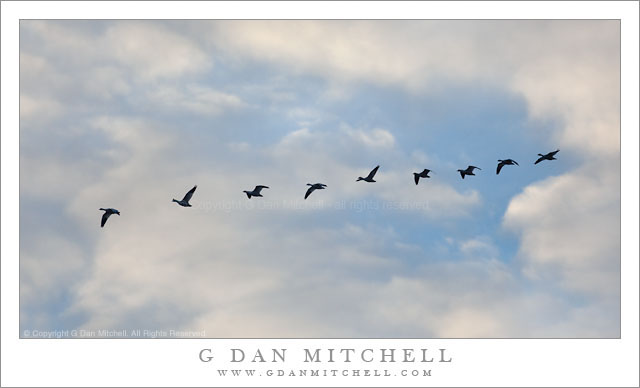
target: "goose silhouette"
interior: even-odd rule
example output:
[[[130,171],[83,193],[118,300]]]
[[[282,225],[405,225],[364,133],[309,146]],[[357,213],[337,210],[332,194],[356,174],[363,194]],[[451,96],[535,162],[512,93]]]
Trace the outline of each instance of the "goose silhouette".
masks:
[[[497,167],[496,174],[499,174],[503,166],[508,165],[517,165],[519,164],[515,161],[511,159],[508,159],[504,160],[498,160],[499,163]]]
[[[429,172],[431,172],[432,171],[428,169],[424,169],[422,172],[418,173],[413,173],[414,177],[415,184],[418,185],[420,177],[421,178],[430,178],[430,176],[428,176]]]
[[[266,189],[270,188],[268,186],[260,185],[257,186],[256,185],[253,191],[243,191],[247,196],[250,199],[252,196],[257,197],[262,197],[261,192],[261,190],[266,188]]]
[[[189,204],[189,201],[193,195],[197,187],[197,185],[195,185],[192,189],[187,192],[182,200],[178,201],[179,200],[174,199],[171,201],[177,203],[181,206],[186,207],[190,207],[193,205]]]
[[[474,169],[478,169],[481,170],[481,168],[474,166],[470,165],[464,170],[458,169],[457,171],[459,172],[463,180],[464,179],[466,174],[467,175],[475,176],[475,174],[473,172]]]
[[[369,173],[367,177],[363,178],[364,177],[358,177],[357,181],[362,181],[360,180],[367,182],[372,182],[370,183],[376,182],[373,178],[377,172],[380,166],[378,165]]]
[[[555,157],[555,155],[559,152],[559,148],[558,150],[551,152],[548,153],[544,155],[542,154],[537,154],[541,157],[539,158],[538,158],[534,164],[537,164],[542,161],[547,160],[557,160]]]
[[[108,219],[112,214],[116,214],[120,216],[120,212],[116,209],[112,208],[99,208],[99,210],[106,212],[102,215],[101,222],[101,227],[104,227],[105,224]]]
[[[321,183],[317,183],[313,184],[308,183],[307,186],[310,186],[306,192],[304,199],[306,200],[313,191],[318,190],[324,189],[328,186],[326,185]]]

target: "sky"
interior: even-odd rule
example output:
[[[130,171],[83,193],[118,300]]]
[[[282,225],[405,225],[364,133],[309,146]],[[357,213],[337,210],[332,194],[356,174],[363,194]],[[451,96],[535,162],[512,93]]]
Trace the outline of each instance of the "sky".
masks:
[[[259,338],[581,338],[620,337],[620,26],[618,21],[433,21],[20,21],[20,329],[25,330],[204,330],[209,338]],[[198,184],[189,209],[171,203]],[[264,197],[248,199],[242,191],[265,184]],[[120,210],[100,229],[101,207]],[[377,183],[355,182],[378,164]],[[538,155],[558,149],[557,160],[533,164]],[[412,173],[426,168],[434,171],[416,187]],[[456,170],[470,165],[483,169],[462,180]],[[304,201],[307,182],[327,184]],[[495,175],[498,158],[518,161]]]

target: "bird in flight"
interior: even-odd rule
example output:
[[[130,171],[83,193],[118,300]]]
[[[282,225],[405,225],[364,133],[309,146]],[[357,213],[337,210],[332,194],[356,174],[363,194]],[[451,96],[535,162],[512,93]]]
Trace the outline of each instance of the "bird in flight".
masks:
[[[499,163],[497,167],[496,174],[499,174],[503,166],[508,165],[518,165],[518,164],[515,160],[509,159],[505,159],[507,160],[498,160]]]
[[[357,181],[361,181],[362,180],[366,182],[376,182],[373,178],[377,172],[380,166],[378,165],[369,173],[367,177],[363,178],[362,177],[358,177]]]
[[[474,166],[470,165],[464,170],[458,169],[457,171],[459,172],[463,180],[465,177],[465,175],[470,175],[475,176],[475,174],[473,172],[474,169],[478,169],[481,170],[481,168]]]
[[[317,183],[313,184],[308,183],[307,186],[310,186],[307,191],[304,198],[307,199],[311,193],[317,189],[322,190],[320,189],[324,189],[328,186],[326,185],[321,183]]]
[[[175,202],[184,207],[190,207],[193,205],[189,204],[189,201],[193,195],[197,187],[197,185],[190,190],[186,193],[183,199],[179,201],[175,199],[172,200],[172,202]]]
[[[117,209],[111,208],[100,208],[99,210],[106,212],[102,215],[101,222],[101,227],[105,227],[104,226],[108,218],[113,214],[121,215],[120,214],[120,213]]]
[[[418,173],[413,173],[414,177],[415,184],[418,185],[419,179],[422,178],[429,178],[431,177],[427,175],[432,171],[428,169],[424,169],[422,172]]]
[[[551,152],[548,153],[544,155],[542,154],[537,154],[541,157],[539,158],[538,158],[534,164],[538,164],[540,162],[544,160],[557,160],[554,156],[559,152],[559,148],[558,150]]]
[[[256,197],[262,197],[261,190],[266,188],[266,189],[270,188],[267,186],[261,185],[257,185],[253,190],[254,191],[243,191],[247,196],[249,199],[253,196]]]

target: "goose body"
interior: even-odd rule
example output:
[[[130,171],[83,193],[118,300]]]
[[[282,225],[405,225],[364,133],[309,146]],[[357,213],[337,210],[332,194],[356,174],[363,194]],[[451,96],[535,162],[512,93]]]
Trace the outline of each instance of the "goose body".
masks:
[[[481,170],[481,168],[474,166],[470,165],[464,170],[458,169],[457,171],[459,172],[463,180],[465,177],[465,175],[470,175],[475,176],[474,172],[473,174],[474,169],[478,169]]]
[[[249,199],[253,196],[254,197],[262,197],[261,190],[266,188],[266,189],[270,188],[267,186],[261,185],[257,185],[253,190],[254,191],[243,191],[247,196]]]
[[[498,160],[499,163],[497,167],[496,174],[499,174],[503,166],[508,165],[518,165],[518,164],[515,160],[509,159],[505,159],[507,160]]]
[[[186,193],[182,200],[179,201],[175,199],[172,200],[172,202],[175,202],[184,207],[189,207],[193,206],[189,203],[189,201],[193,195],[197,187],[197,185],[196,184],[193,188]]]
[[[548,153],[544,155],[542,154],[538,154],[539,157],[534,164],[537,164],[542,161],[547,160],[557,160],[555,157],[555,155],[559,152],[559,148],[558,150],[551,152]]]
[[[101,227],[105,227],[104,226],[109,217],[113,214],[121,215],[120,214],[120,213],[117,209],[111,208],[100,208],[99,210],[106,212],[102,215],[101,222]]]
[[[364,177],[358,177],[357,181],[362,181],[369,182],[371,183],[376,182],[373,178],[377,172],[380,166],[378,165],[369,173],[367,177],[363,178]]]
[[[413,173],[414,177],[415,184],[418,185],[420,177],[421,178],[429,178],[431,177],[427,175],[432,171],[428,169],[424,169],[422,172],[418,173]]]
[[[313,191],[318,190],[324,189],[328,186],[326,185],[321,183],[317,183],[313,184],[308,183],[307,186],[310,186],[306,192],[304,199],[306,200]]]

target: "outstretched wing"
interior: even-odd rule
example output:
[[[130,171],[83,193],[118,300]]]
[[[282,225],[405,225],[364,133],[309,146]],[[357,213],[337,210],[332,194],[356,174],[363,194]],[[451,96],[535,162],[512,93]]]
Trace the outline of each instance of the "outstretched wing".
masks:
[[[538,158],[534,163],[535,164],[537,164],[545,159],[544,156],[542,156]]]
[[[497,167],[496,174],[499,174],[501,170],[504,165],[504,163],[502,162],[500,162]]]
[[[267,189],[270,187],[262,185],[259,185],[254,188],[254,192],[259,193],[262,189],[267,188]]]
[[[310,194],[315,190],[315,187],[314,186],[310,186],[306,193],[304,198],[307,199]]]
[[[482,170],[481,168],[474,166],[470,165],[467,167],[471,169],[472,172],[473,170],[474,169]]]
[[[102,215],[101,222],[101,227],[105,227],[104,226],[108,218],[110,217],[111,213],[112,212],[107,211]]]
[[[549,153],[548,156],[553,157],[559,152],[559,149],[555,151]]]
[[[465,177],[465,172],[463,170],[459,170],[459,172],[463,180]]]
[[[189,202],[189,201],[193,195],[197,187],[197,185],[190,190],[190,191],[186,193],[182,201]]]
[[[516,161],[511,159],[511,160],[514,164],[519,166],[519,165]]]
[[[372,179],[374,177],[378,170],[380,166],[379,165],[377,166],[371,171],[367,177],[367,179]]]
[[[419,180],[420,178],[420,174],[416,173],[412,173],[414,174],[414,180],[416,185],[418,185]]]

